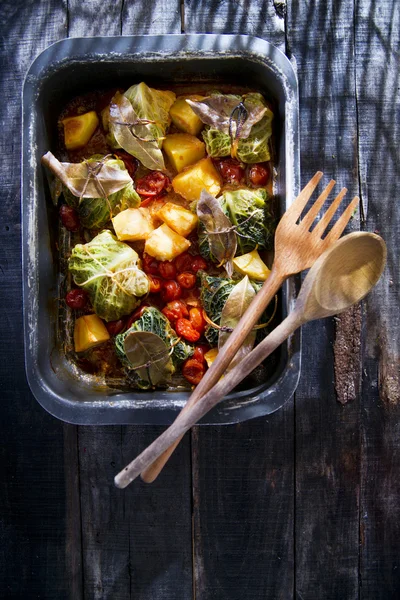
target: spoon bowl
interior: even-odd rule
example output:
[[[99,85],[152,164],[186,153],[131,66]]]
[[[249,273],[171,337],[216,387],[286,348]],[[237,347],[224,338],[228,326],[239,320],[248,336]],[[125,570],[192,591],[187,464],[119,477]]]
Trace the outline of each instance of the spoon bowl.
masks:
[[[355,232],[347,235],[339,240],[317,260],[308,274],[303,284],[296,303],[296,313],[302,310],[304,321],[313,320],[342,312],[354,304],[362,300],[375,285],[379,279],[385,267],[387,252],[385,243],[381,237],[373,233],[361,232]]]

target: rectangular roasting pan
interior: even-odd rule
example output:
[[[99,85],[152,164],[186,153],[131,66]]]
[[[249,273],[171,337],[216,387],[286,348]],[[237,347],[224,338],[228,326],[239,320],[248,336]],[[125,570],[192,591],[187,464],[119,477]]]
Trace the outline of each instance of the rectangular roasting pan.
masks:
[[[50,414],[66,422],[89,425],[110,424],[169,424],[183,407],[189,395],[187,391],[162,391],[146,392],[113,389],[93,376],[78,372],[64,355],[58,308],[61,282],[56,246],[57,211],[51,200],[45,173],[40,163],[41,155],[56,148],[57,118],[61,108],[68,100],[87,91],[121,86],[126,88],[141,81],[153,86],[187,82],[214,83],[217,90],[219,82],[253,87],[274,101],[277,113],[275,195],[282,214],[299,192],[298,94],[296,76],[291,64],[284,54],[265,40],[245,35],[198,34],[113,37],[71,38],[55,43],[38,56],[27,73],[23,91],[22,218],[24,331],[26,372],[31,390],[38,401]],[[284,404],[295,391],[300,373],[301,335],[298,331],[277,351],[273,369],[265,370],[230,395],[202,420],[202,424],[229,424],[272,413]],[[284,285],[280,299],[278,316],[281,320],[292,310],[299,281],[294,277]]]

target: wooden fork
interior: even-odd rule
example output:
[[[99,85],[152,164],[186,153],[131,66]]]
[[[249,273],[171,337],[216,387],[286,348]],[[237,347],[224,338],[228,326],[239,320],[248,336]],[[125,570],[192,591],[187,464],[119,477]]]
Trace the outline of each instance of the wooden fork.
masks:
[[[271,273],[221,350],[215,360],[193,392],[183,410],[184,412],[192,406],[215,385],[226,370],[247,336],[259,319],[275,294],[288,277],[311,267],[317,258],[335,241],[340,237],[360,200],[356,195],[323,240],[323,234],[339,207],[347,191],[344,187],[333,201],[328,209],[311,232],[310,228],[334,186],[336,181],[331,180],[303,218],[299,221],[301,215],[323,174],[322,172],[317,172],[303,189],[281,219],[275,233],[275,258]],[[181,437],[141,474],[142,479],[149,483],[155,480],[181,439]]]

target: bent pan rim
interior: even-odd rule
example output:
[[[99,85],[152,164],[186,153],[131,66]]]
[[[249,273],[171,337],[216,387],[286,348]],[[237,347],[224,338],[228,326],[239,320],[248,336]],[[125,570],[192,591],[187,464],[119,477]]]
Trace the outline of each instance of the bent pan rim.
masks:
[[[53,416],[69,423],[90,425],[109,424],[168,424],[176,417],[188,398],[188,392],[117,393],[113,395],[95,394],[89,399],[79,390],[71,390],[58,379],[50,364],[50,355],[54,346],[50,340],[55,324],[49,312],[47,299],[42,290],[53,289],[57,282],[48,245],[43,238],[49,236],[43,216],[45,212],[44,182],[40,159],[44,143],[43,130],[43,117],[39,109],[43,86],[66,69],[78,70],[89,64],[110,64],[117,70],[128,66],[174,64],[198,65],[204,59],[211,60],[217,70],[229,59],[237,59],[258,65],[276,85],[284,107],[284,195],[287,208],[298,193],[300,176],[299,167],[298,103],[297,80],[291,64],[284,54],[265,40],[246,35],[186,34],[173,35],[72,38],[58,41],[40,54],[31,65],[24,82],[22,126],[23,131],[21,188],[24,328],[26,374],[31,389],[38,402]],[[300,374],[301,336],[299,330],[287,342],[285,361],[271,380],[250,390],[231,394],[202,420],[201,424],[225,424],[238,422],[272,413],[283,405],[295,391]],[[291,280],[283,288],[284,302],[287,312],[293,308],[298,282]]]

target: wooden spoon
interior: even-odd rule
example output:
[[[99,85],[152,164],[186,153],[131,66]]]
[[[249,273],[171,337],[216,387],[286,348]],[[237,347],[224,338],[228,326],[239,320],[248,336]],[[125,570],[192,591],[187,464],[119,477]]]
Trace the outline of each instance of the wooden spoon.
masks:
[[[196,423],[301,325],[309,321],[326,317],[342,312],[365,297],[378,281],[385,266],[387,252],[385,242],[374,233],[356,232],[343,237],[326,250],[314,264],[304,281],[297,300],[295,308],[285,320],[224,377],[190,409],[180,413],[174,423],[133,461],[115,477],[115,485],[120,488],[125,488],[130,483],[174,442]]]

